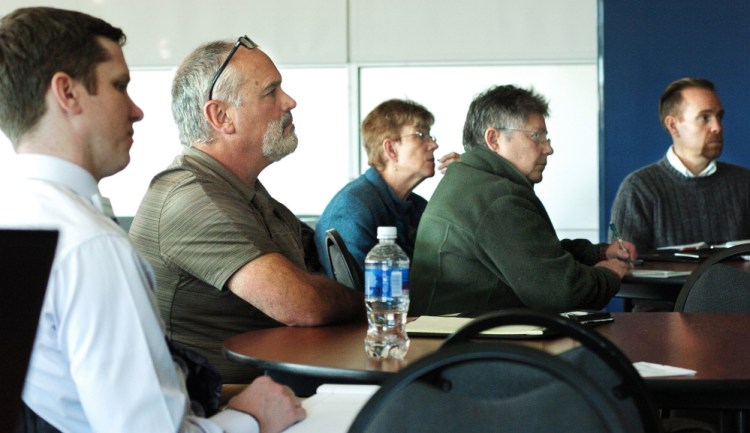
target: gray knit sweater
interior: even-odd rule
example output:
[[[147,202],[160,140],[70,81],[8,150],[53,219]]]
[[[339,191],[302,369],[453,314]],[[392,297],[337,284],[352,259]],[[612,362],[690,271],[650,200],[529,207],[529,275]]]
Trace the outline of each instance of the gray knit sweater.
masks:
[[[619,188],[612,209],[612,220],[620,230],[622,237],[634,243],[641,253],[663,246],[698,242],[719,243],[732,240],[750,239],[750,170],[731,164],[717,162],[717,171],[711,176],[688,178],[673,168],[666,158],[636,171],[626,177]]]

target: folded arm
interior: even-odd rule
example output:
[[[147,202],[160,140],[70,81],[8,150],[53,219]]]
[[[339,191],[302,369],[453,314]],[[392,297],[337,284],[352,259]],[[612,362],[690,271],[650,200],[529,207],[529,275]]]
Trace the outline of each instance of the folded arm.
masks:
[[[237,271],[227,282],[227,286],[231,291],[275,320],[288,326],[314,326],[364,317],[364,302],[363,295],[324,276],[306,272],[278,253],[267,253],[249,262]]]

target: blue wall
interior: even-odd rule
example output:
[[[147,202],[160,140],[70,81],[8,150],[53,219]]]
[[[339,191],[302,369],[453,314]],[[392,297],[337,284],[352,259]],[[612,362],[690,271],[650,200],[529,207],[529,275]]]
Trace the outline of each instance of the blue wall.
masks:
[[[720,160],[750,167],[750,23],[750,0],[721,0],[714,2],[687,0],[600,0],[600,53],[603,57],[603,125],[601,145],[600,201],[601,205],[601,239],[606,239],[612,203],[618,187],[626,175],[638,168],[661,158],[672,141],[659,123],[658,104],[662,91],[673,80],[688,76],[707,78],[714,82],[726,112],[724,123],[724,150]]]

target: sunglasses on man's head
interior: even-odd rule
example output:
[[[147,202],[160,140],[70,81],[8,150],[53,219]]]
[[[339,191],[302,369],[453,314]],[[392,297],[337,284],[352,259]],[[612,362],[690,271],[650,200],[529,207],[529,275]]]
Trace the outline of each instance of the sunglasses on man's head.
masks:
[[[248,49],[253,49],[259,46],[246,36],[240,36],[222,64],[214,75],[212,79],[211,84],[209,90],[208,99],[211,100],[214,87],[215,87],[216,83],[224,70],[235,53],[240,46],[243,46]]]

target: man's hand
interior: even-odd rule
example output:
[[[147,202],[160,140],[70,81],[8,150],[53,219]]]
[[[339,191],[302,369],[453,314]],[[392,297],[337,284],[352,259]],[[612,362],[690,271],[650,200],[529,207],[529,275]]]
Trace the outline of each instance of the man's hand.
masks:
[[[605,260],[598,262],[595,266],[599,267],[603,267],[609,269],[619,276],[620,280],[624,277],[630,269],[627,262],[618,258],[612,258],[614,259]]]
[[[628,241],[623,241],[622,243],[625,248],[625,251],[620,247],[619,242],[612,242],[607,248],[605,252],[606,259],[618,259],[626,261],[630,259],[631,261],[637,259],[637,250],[634,244]]]
[[[305,418],[306,413],[301,404],[300,399],[296,397],[290,388],[275,382],[267,376],[262,376],[257,378],[239,394],[230,399],[227,407],[248,413],[255,417],[259,423],[261,433],[279,433],[291,425]]]

